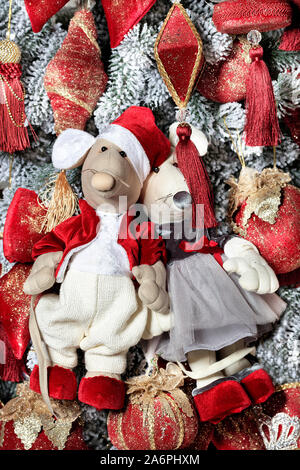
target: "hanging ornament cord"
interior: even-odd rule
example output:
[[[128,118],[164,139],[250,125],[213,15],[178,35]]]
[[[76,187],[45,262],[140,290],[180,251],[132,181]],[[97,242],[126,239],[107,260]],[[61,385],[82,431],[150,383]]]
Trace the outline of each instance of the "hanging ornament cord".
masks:
[[[231,141],[234,149],[238,157],[242,167],[246,167],[245,160],[241,147],[240,135],[237,130],[238,136],[238,138],[239,148],[237,146],[236,142],[235,142],[231,133],[229,129],[226,121],[226,117],[225,116],[223,117],[224,125],[227,131]],[[240,148],[240,150],[238,149]]]
[[[12,0],[9,3],[8,24],[7,28],[6,39],[0,41],[0,98],[0,149],[11,154],[17,151],[21,151],[30,146],[27,127],[27,120],[25,112],[25,93],[23,85],[20,80],[22,72],[20,63],[21,57],[21,53],[19,48],[14,42],[10,40],[11,30],[12,6]],[[30,124],[28,123],[33,135],[36,140],[36,136]]]

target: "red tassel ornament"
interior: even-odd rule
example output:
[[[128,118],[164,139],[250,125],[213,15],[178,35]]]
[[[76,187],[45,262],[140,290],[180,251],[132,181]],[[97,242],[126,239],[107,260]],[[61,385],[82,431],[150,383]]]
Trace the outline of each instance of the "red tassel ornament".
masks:
[[[263,50],[261,46],[254,46],[249,53],[252,62],[247,80],[246,89],[246,110],[245,141],[247,146],[276,146],[280,140],[280,131],[275,100],[271,78],[267,67],[263,59]]]
[[[193,208],[192,221],[193,227],[197,227],[197,205],[204,205],[204,224],[205,228],[210,228],[216,226],[217,224],[215,217],[213,205],[214,203],[213,196],[210,188],[211,186],[210,181],[201,157],[196,147],[190,138],[192,130],[188,123],[180,123],[177,128],[177,134],[179,138],[179,141],[176,147],[176,157],[179,168],[185,179],[190,190],[193,201]]]
[[[24,88],[20,80],[22,71],[20,63],[21,55],[20,50],[17,45],[8,39],[0,41],[0,150],[7,152],[11,154],[17,151],[21,151],[30,146],[27,128],[26,125],[27,121],[24,103],[25,97]]]

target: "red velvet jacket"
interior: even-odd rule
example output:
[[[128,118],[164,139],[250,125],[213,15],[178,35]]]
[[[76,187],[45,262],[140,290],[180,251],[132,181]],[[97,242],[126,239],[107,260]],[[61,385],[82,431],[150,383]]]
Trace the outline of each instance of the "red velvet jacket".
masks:
[[[81,213],[68,219],[60,224],[34,245],[32,255],[34,260],[41,255],[50,252],[63,251],[63,255],[55,273],[57,282],[62,282],[64,277],[65,270],[72,255],[93,241],[98,233],[101,221],[95,210],[84,200],[80,200],[79,205]],[[150,221],[139,224],[134,222],[134,217],[126,214],[123,217],[120,228],[118,242],[126,251],[129,261],[131,270],[135,266],[143,264],[151,265],[161,260],[166,264],[166,251],[165,244],[162,238],[155,236],[154,224]]]

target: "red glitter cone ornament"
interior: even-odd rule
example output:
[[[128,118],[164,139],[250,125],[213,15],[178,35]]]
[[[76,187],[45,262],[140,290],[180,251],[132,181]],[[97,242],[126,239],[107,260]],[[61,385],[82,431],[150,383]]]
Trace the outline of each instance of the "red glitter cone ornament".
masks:
[[[107,81],[107,76],[104,70],[101,58],[101,52],[97,40],[97,33],[94,21],[93,15],[87,8],[76,12],[70,23],[67,35],[55,57],[48,64],[44,78],[44,84],[54,112],[55,128],[56,135],[68,128],[84,129],[87,121],[91,116],[100,96],[102,95],[105,89]]]
[[[127,391],[128,401],[124,411],[109,413],[107,425],[110,441],[120,450],[170,450],[186,448],[191,445],[197,436],[198,426],[198,419],[195,411],[187,396],[179,387],[183,386],[183,375],[181,370],[177,365],[169,363],[165,369],[156,370],[151,377],[147,375],[129,379],[127,383],[129,387]]]
[[[251,60],[249,54],[251,47],[250,43],[245,36],[240,36],[234,39],[232,53],[223,61],[213,64],[206,63],[203,71],[197,85],[197,90],[208,99],[217,102],[222,103],[235,102],[244,100],[246,96],[246,83],[250,68]]]
[[[17,386],[17,397],[12,399],[4,406],[0,407],[0,450],[89,450],[83,439],[82,432],[82,427],[78,420],[80,413],[80,408],[77,402],[55,400],[51,399],[52,405],[59,419],[54,419],[44,402],[40,394],[31,391],[27,382]]]
[[[131,28],[133,28],[144,16],[150,9],[155,4],[156,0],[102,0],[102,4],[105,14],[109,32],[111,48],[117,47]]]
[[[230,192],[229,215],[232,221],[233,230],[244,238],[252,242],[258,249],[260,253],[276,273],[287,273],[300,268],[300,190],[294,186],[290,185],[290,176],[275,168],[263,170],[260,174],[256,171],[245,167],[241,171],[238,183],[234,178],[227,182],[232,188]]]
[[[94,21],[93,14],[89,10],[84,8],[76,12],[70,23],[67,35],[60,49],[48,65],[44,78],[44,84],[54,112],[55,130],[57,135],[67,128],[84,129],[87,121],[91,116],[99,98],[104,92],[108,79],[101,60],[101,52],[97,40],[97,33]],[[73,215],[77,204],[77,199],[66,178],[65,171],[61,171],[58,176],[53,179],[50,184],[54,187],[52,197],[48,198],[49,193],[46,189],[46,198],[41,196],[48,210],[44,226],[46,231],[50,231],[60,223]]]
[[[70,0],[24,0],[25,5],[32,27],[33,32],[36,33],[40,32],[46,22],[62,8]]]

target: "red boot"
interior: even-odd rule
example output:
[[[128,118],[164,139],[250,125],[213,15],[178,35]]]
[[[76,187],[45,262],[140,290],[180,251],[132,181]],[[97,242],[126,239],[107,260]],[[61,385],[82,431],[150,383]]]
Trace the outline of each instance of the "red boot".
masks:
[[[208,421],[214,424],[216,424],[231,414],[240,412],[251,405],[251,401],[244,389],[237,380],[225,379],[226,380],[221,379],[211,384],[209,389],[204,388],[201,393],[201,389],[193,392],[195,405],[199,414],[200,421]]]
[[[249,373],[243,377],[240,381],[241,384],[244,388],[251,399],[253,404],[257,404],[265,402],[275,391],[275,387],[274,386],[271,378],[267,372],[263,368],[259,368],[255,370],[249,368]]]
[[[82,402],[101,410],[103,409],[116,410],[123,408],[125,397],[125,385],[123,381],[106,376],[94,376],[96,377],[83,378],[80,383],[78,393],[78,399]]]
[[[53,367],[48,367],[48,386],[49,396],[56,399],[75,400],[77,392],[77,384],[76,377],[74,373],[71,369],[67,369],[59,366],[55,366]],[[39,378],[39,368],[36,364],[30,376],[30,389],[38,393],[41,393],[40,389]]]

